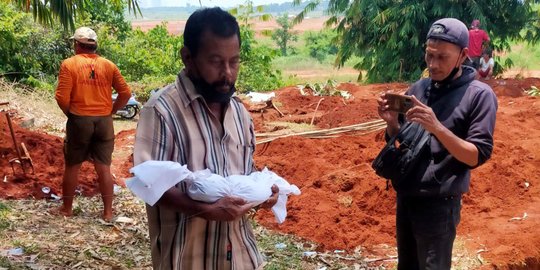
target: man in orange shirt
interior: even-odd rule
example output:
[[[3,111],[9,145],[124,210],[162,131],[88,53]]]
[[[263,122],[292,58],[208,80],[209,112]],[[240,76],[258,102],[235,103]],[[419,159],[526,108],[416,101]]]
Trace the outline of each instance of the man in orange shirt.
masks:
[[[63,205],[57,210],[60,214],[71,217],[73,199],[78,180],[78,173],[83,162],[88,160],[93,162],[98,178],[101,195],[104,204],[103,219],[107,221],[111,220],[113,216],[112,208],[113,196],[113,182],[110,170],[115,137],[112,116],[119,109],[126,105],[131,95],[129,87],[125,81],[116,65],[110,61],[96,54],[97,44],[97,35],[93,30],[87,27],[81,27],[76,30],[73,37],[75,56],[68,58],[62,62],[59,74],[55,97],[59,106],[68,118],[64,143],[65,169],[63,179]],[[118,92],[118,97],[113,104],[112,98],[112,87]]]

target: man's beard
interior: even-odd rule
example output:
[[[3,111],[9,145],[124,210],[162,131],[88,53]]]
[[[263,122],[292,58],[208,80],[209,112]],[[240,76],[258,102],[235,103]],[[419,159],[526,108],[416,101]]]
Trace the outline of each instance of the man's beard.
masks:
[[[230,82],[223,80],[218,81],[210,84],[204,79],[200,77],[196,78],[190,78],[194,85],[197,92],[201,94],[206,101],[210,103],[229,103],[230,99],[236,90],[234,85],[235,83],[234,81]],[[225,94],[218,89],[222,89],[226,87],[229,89]]]

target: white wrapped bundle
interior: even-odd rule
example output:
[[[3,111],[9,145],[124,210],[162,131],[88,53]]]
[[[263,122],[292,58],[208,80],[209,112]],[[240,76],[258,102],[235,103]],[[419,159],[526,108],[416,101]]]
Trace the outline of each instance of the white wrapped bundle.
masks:
[[[210,203],[214,202],[225,196],[234,196],[243,198],[249,203],[257,205],[262,203],[272,196],[271,188],[274,184],[278,186],[279,190],[278,201],[272,209],[278,223],[282,223],[285,219],[287,214],[286,209],[287,198],[289,194],[300,195],[300,190],[295,185],[291,185],[284,179],[266,168],[260,172],[254,172],[249,175],[232,175],[225,178],[219,175],[211,173],[208,169],[195,172],[188,171],[187,167],[171,161],[147,161],[134,167],[130,171],[136,176],[126,181],[128,188],[137,196],[147,203],[152,206],[160,199],[164,192],[182,181],[186,181],[188,187],[187,194],[194,200]]]
[[[171,161],[157,161],[149,160],[130,169],[130,172],[136,176],[125,181],[127,186],[136,196],[137,196],[147,203],[152,206],[157,202],[166,191],[181,181],[191,176],[192,174],[187,168],[187,166]]]

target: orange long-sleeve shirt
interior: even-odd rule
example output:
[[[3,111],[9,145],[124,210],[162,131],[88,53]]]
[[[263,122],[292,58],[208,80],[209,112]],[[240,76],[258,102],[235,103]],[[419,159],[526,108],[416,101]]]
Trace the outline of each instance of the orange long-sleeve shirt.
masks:
[[[131,92],[129,87],[115,64],[108,60],[95,54],[78,54],[67,59],[62,62],[59,74],[55,97],[58,104],[63,111],[82,116],[103,116],[110,115],[112,111],[112,87],[118,92],[119,96],[130,96]]]

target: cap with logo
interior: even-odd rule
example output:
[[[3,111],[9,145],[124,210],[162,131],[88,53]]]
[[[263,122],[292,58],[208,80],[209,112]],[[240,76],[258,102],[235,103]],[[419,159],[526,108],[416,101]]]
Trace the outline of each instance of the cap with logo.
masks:
[[[433,23],[427,35],[427,39],[433,39],[442,40],[447,42],[452,43],[462,48],[468,47],[469,41],[469,34],[468,29],[464,23],[454,18],[443,18]]]
[[[74,34],[70,39],[73,39],[81,43],[95,45],[93,44],[97,44],[97,35],[91,28],[85,27],[81,27],[77,29],[76,30]]]

